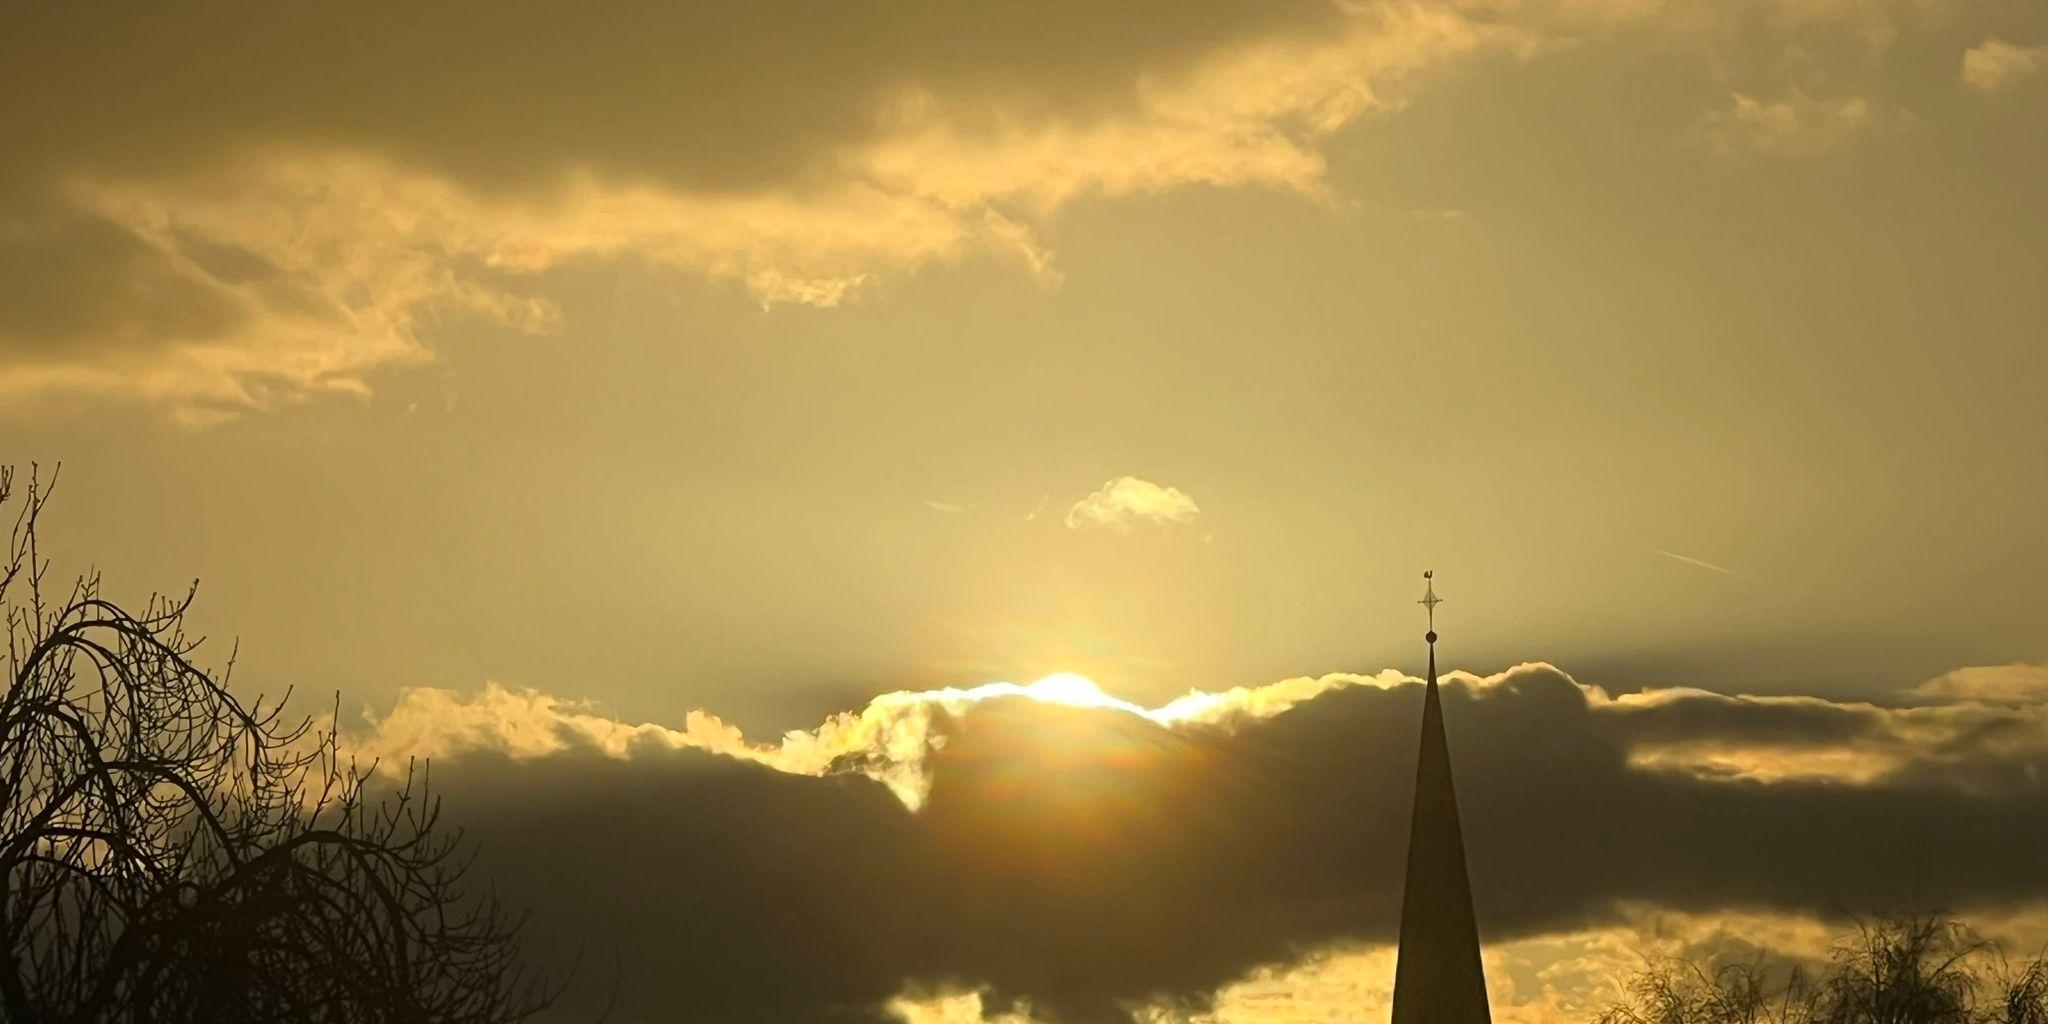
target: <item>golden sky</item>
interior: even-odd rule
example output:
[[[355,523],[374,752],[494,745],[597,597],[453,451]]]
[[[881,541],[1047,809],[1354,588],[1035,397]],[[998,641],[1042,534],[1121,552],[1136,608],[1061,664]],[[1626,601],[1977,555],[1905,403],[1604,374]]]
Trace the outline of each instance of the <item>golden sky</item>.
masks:
[[[896,728],[913,695],[1080,672],[1115,697],[1097,709],[1176,736],[1220,710],[1144,716],[1194,689],[1275,710],[1418,670],[1417,573],[1440,571],[1445,663],[1482,679],[1541,663],[1599,694],[1621,775],[1717,786],[2002,793],[2038,758],[2048,522],[2048,288],[2048,9],[2034,0],[1321,0],[1261,2],[336,5],[231,1],[194,7],[30,5],[0,17],[0,458],[65,464],[48,531],[62,566],[99,565],[116,595],[204,583],[197,622],[242,642],[237,678],[253,688],[341,694],[345,717],[392,751],[551,759],[685,751],[806,780],[855,751],[896,814],[944,778]],[[1633,891],[1529,916],[1519,940],[1637,926],[1659,894]],[[1167,980],[1269,982],[1290,964],[1275,945]],[[1343,985],[1384,928],[1310,932],[1351,946],[1317,984]],[[968,1014],[977,979],[956,977],[903,1014]],[[1735,891],[1747,914],[1815,913],[1819,900]],[[1472,855],[1487,928],[1486,853]]]

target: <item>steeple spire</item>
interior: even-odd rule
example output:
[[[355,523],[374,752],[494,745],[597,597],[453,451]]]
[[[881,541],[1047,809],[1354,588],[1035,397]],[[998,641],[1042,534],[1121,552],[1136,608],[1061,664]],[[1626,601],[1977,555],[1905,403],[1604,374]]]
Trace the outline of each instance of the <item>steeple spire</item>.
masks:
[[[1433,610],[1441,600],[1433,591],[1433,572],[1425,572],[1425,594],[1421,601],[1428,614],[1428,671],[1391,1016],[1392,1024],[1490,1024],[1490,1014],[1445,733],[1435,660]]]

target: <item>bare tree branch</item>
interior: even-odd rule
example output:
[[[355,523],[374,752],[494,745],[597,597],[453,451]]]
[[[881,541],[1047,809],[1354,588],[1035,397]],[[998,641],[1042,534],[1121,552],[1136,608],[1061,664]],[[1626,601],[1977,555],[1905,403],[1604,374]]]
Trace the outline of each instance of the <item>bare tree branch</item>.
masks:
[[[0,1020],[89,1024],[161,1021],[499,1022],[523,1019],[549,1002],[550,990],[518,964],[518,918],[461,886],[468,862],[459,831],[445,830],[423,767],[412,766],[383,800],[367,792],[375,770],[344,759],[331,726],[286,716],[285,700],[244,702],[193,659],[202,641],[183,632],[197,584],[177,599],[152,597],[134,614],[101,595],[98,575],[87,574],[53,600],[36,537],[50,486],[32,466],[0,566],[0,598],[7,634],[6,692],[0,694],[0,939]],[[15,498],[16,473],[0,466],[0,505]]]

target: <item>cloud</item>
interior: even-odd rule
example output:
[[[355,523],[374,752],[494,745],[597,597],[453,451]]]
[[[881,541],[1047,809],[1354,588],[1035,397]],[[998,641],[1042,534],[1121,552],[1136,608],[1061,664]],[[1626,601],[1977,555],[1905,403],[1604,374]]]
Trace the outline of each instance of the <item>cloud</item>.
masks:
[[[1373,1005],[1372,950],[1393,940],[1421,687],[1398,673],[1304,678],[1140,707],[1073,679],[882,695],[865,707],[763,745],[700,711],[677,728],[616,722],[584,706],[498,687],[471,698],[414,690],[359,740],[362,750],[435,755],[433,777],[453,816],[483,844],[478,870],[510,901],[534,907],[530,944],[543,961],[623,961],[618,1019],[808,1020],[882,1018],[913,1003],[918,1013],[1027,1012],[1044,1021],[1122,1021],[1150,1006],[1187,1020],[1248,1020],[1279,991]],[[1918,872],[1920,900],[1973,912],[2010,913],[2048,898],[2033,852],[2048,840],[2048,709],[1908,693],[1909,703],[1864,703],[1662,689],[1615,694],[1534,663],[1489,676],[1450,674],[1444,693],[1481,923],[1514,1021],[1578,1012],[1590,975],[1534,967],[1541,958],[1596,964],[1652,919],[1779,921],[1768,935],[1905,900]]]
[[[1142,525],[1187,525],[1193,522],[1200,510],[1189,496],[1176,488],[1162,486],[1133,476],[1118,476],[1109,480],[1099,489],[1072,506],[1064,520],[1067,527],[1072,530],[1105,529],[1128,532]]]
[[[627,724],[597,714],[589,702],[568,701],[530,689],[515,691],[494,682],[468,698],[444,688],[406,688],[387,713],[364,710],[368,730],[351,744],[371,758],[393,763],[485,751],[525,760],[581,749],[621,759],[646,749],[701,750],[792,774],[816,776],[848,770],[884,784],[913,812],[922,805],[931,787],[928,756],[944,742],[940,723],[990,699],[1021,698],[1045,703],[1116,709],[1166,726],[1193,723],[1213,725],[1268,718],[1332,689],[1355,685],[1394,686],[1406,680],[1390,670],[1372,678],[1340,673],[1212,693],[1195,691],[1151,710],[1110,697],[1079,676],[1052,676],[1027,685],[1000,682],[965,688],[893,692],[873,697],[861,711],[836,714],[813,730],[789,730],[773,746],[751,742],[739,730],[700,708],[688,712],[680,729],[649,723]]]
[[[1844,150],[1872,132],[1902,123],[1899,117],[1882,112],[1866,97],[1851,95],[1815,97],[1796,87],[1774,101],[1736,92],[1727,107],[1704,114],[1694,129],[1693,138],[1710,151],[1723,156],[1750,154],[1786,158],[1810,158]]]
[[[2028,705],[2048,702],[2048,666],[2020,663],[2010,665],[1966,667],[1954,670],[1918,686],[1912,692],[1918,696],[1934,702],[1978,702]]]
[[[1140,1],[1110,8],[1074,0],[962,12],[941,0],[908,0],[885,15],[831,6],[722,8],[652,4],[597,20],[562,0],[506,0],[481,18],[435,10],[290,8],[243,2],[207,11],[123,10],[120,34],[92,33],[105,22],[86,13],[54,8],[26,13],[0,47],[9,92],[42,82],[36,103],[15,110],[9,159],[39,169],[76,160],[114,169],[189,167],[251,145],[338,144],[351,151],[377,153],[482,188],[505,191],[552,181],[568,168],[600,168],[630,178],[708,191],[790,184],[876,132],[876,101],[915,85],[950,95],[1033,96],[1050,111],[1098,101],[1148,69],[1179,66],[1244,41],[1323,32],[1343,16],[1322,0],[1281,0],[1252,9],[1220,0]]]
[[[561,322],[539,278],[569,264],[627,261],[739,287],[761,305],[838,306],[885,282],[976,255],[1009,259],[1046,287],[1060,279],[1037,225],[1074,199],[1157,193],[1192,186],[1259,187],[1327,200],[1321,141],[1349,123],[1401,107],[1427,72],[1472,56],[1528,52],[1528,36],[1442,7],[1385,2],[1345,7],[1272,5],[1270,25],[1218,8],[1212,18],[1236,33],[1188,29],[1188,10],[1147,28],[1148,44],[1084,55],[1063,39],[1057,75],[1035,67],[1046,54],[1017,49],[1045,26],[1017,26],[985,42],[1005,57],[973,72],[950,68],[964,39],[899,42],[936,67],[911,80],[881,64],[799,99],[759,87],[762,122],[716,137],[743,152],[591,133],[595,127],[663,112],[647,138],[674,139],[675,121],[728,116],[695,95],[667,107],[649,100],[704,73],[665,53],[649,81],[611,82],[616,56],[546,54],[614,91],[527,96],[534,130],[561,119],[560,135],[502,127],[487,140],[469,137],[533,89],[534,68],[497,66],[507,53],[481,54],[477,81],[451,93],[440,73],[406,65],[413,54],[381,54],[380,83],[432,76],[441,91],[395,102],[378,90],[362,110],[331,106],[311,67],[262,88],[292,116],[233,121],[179,108],[165,117],[192,123],[186,136],[137,123],[132,132],[189,157],[81,160],[75,151],[26,152],[45,160],[0,210],[64,210],[59,226],[21,221],[0,238],[0,263],[43,264],[53,246],[119,248],[121,260],[44,297],[55,309],[25,327],[43,341],[0,361],[0,395],[99,394],[155,402],[199,422],[330,393],[365,393],[375,372],[435,358],[429,327],[452,316],[543,334]],[[506,94],[442,127],[422,119],[476,89],[494,81]],[[315,67],[352,55],[346,41],[305,58]],[[63,134],[39,109],[26,139]],[[26,65],[63,77],[48,54],[23,54]],[[621,54],[648,46],[638,35],[610,40]],[[564,107],[602,106],[603,117],[564,116]],[[1077,30],[1108,16],[1076,8]],[[778,55],[802,67],[815,55]],[[319,129],[358,116],[347,131]],[[353,30],[339,37],[375,49]],[[231,110],[250,97],[218,97]]]
[[[1970,87],[1984,93],[1992,93],[2034,76],[2048,65],[2048,45],[2027,47],[2015,45],[1995,36],[1987,36],[1981,43],[1964,52],[1960,69],[1961,80]]]
[[[1633,770],[1680,773],[1705,782],[1941,785],[1957,789],[1998,790],[2030,786],[2048,760],[2048,667],[2025,664],[1957,669],[1902,694],[1915,703],[1893,706],[1798,696],[1729,695],[1686,687],[1654,688],[1612,696],[1601,687],[1582,684],[1549,665],[1535,662],[1483,677],[1455,671],[1444,674],[1445,683],[1485,697],[1527,686],[1567,687]],[[690,710],[680,728],[618,721],[597,713],[594,705],[490,683],[469,698],[444,688],[407,688],[387,713],[364,710],[369,731],[353,739],[358,750],[394,762],[491,750],[523,761],[579,749],[624,759],[646,748],[704,751],[802,776],[852,772],[885,784],[913,812],[922,806],[932,786],[932,756],[943,745],[948,724],[987,702],[1013,699],[1132,715],[1165,728],[1242,728],[1352,687],[1391,690],[1420,682],[1392,669],[1373,675],[1334,673],[1212,692],[1195,690],[1149,709],[1110,695],[1080,676],[1056,675],[1025,685],[1006,682],[878,695],[859,711],[837,713],[812,730],[788,730],[773,744],[756,743],[705,709]]]
[[[0,42],[0,89],[34,99],[12,111],[0,191],[0,394],[11,401],[91,395],[149,403],[198,424],[329,395],[366,395],[380,374],[433,362],[451,321],[546,335],[564,327],[547,275],[566,266],[629,265],[730,287],[764,307],[846,305],[929,269],[984,258],[1006,261],[1044,288],[1063,280],[1044,229],[1074,203],[1204,187],[1268,190],[1339,208],[1326,157],[1338,134],[1403,109],[1442,78],[1480,64],[1653,37],[1730,99],[1695,124],[1692,139],[1713,152],[1812,157],[1907,122],[1903,105],[1883,92],[1882,59],[1902,35],[1972,17],[1970,5],[1814,0],[1676,5],[1633,0],[1536,0],[1223,3],[957,7],[921,0],[880,15],[831,7],[675,5],[593,20],[550,0],[497,4],[484,22],[421,11],[241,6],[207,12],[131,10],[114,37],[65,4],[37,11]],[[2040,52],[1989,38],[1964,58],[1965,80],[2011,82]]]

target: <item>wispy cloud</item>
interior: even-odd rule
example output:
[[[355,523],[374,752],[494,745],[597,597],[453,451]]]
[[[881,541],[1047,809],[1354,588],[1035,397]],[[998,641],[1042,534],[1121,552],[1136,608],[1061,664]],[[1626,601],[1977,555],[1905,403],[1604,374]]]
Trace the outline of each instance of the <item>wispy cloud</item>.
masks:
[[[1722,156],[1755,155],[1789,158],[1814,157],[1845,150],[1872,132],[1901,127],[1907,123],[1906,115],[1881,109],[1863,96],[1851,95],[1816,97],[1794,88],[1777,99],[1767,99],[1739,92],[1732,94],[1729,106],[1706,113],[1694,128],[1693,138],[1703,147]]]
[[[1664,549],[1659,549],[1657,553],[1667,558],[1692,566],[1732,577],[1741,575],[1733,570],[1710,562]]]

